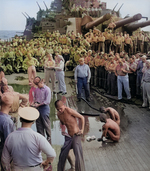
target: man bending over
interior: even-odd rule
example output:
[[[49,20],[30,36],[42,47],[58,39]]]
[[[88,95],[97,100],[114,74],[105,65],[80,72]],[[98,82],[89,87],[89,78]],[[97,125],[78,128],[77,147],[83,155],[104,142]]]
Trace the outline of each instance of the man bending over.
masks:
[[[117,123],[119,126],[120,124],[120,118],[119,114],[114,108],[110,107],[104,108],[106,107],[101,107],[100,110],[100,112],[105,113],[109,112],[108,113],[111,119]]]

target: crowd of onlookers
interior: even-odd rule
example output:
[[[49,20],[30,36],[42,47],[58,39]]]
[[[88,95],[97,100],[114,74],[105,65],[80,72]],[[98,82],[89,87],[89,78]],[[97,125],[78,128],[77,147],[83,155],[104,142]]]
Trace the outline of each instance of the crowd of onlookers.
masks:
[[[10,41],[0,42],[0,50],[1,66],[5,72],[9,71],[10,73],[15,72],[26,71],[29,67],[34,66],[44,68],[45,62],[47,59],[47,53],[52,54],[52,57],[55,58],[56,54],[62,55],[66,66],[65,70],[76,67],[80,58],[84,58],[86,64],[88,64],[91,69],[92,76],[91,79],[91,84],[97,86],[106,90],[108,94],[115,95],[117,94],[117,76],[116,67],[119,63],[119,62],[127,65],[126,69],[129,77],[129,86],[132,98],[133,96],[139,97],[142,93],[141,85],[143,73],[147,72],[147,66],[146,55],[148,55],[149,43],[149,33],[145,33],[141,31],[133,32],[132,36],[129,36],[126,32],[122,33],[118,32],[114,33],[108,28],[103,32],[102,32],[96,28],[87,32],[84,36],[81,34],[75,34],[74,31],[61,35],[58,30],[51,33],[48,31],[42,34],[35,34],[33,39],[29,41],[20,37],[16,37]],[[123,82],[121,81],[119,85],[120,89]],[[124,74],[120,72],[121,76]]]
[[[124,89],[129,100],[132,97],[140,98],[142,94],[143,96],[143,101],[146,97],[147,99],[145,103],[143,103],[143,107],[147,106],[147,102],[150,101],[148,93],[149,92],[145,93],[143,92],[149,90],[149,88],[144,89],[144,85],[150,83],[150,77],[149,79],[150,74],[149,65],[150,61],[149,61],[147,56],[140,53],[133,55],[129,58],[126,54],[122,52],[120,54],[115,52],[115,56],[112,51],[108,54],[96,53],[94,57],[92,57],[92,51],[89,51],[88,55],[89,56],[85,58],[85,63],[88,64],[91,70],[91,84],[100,88],[102,88],[106,90],[107,94],[114,96],[118,94],[118,99],[122,100],[122,97],[119,97],[119,92],[121,91],[122,93],[122,85],[124,85]],[[118,80],[118,76],[122,76],[119,78]],[[127,94],[130,92],[131,95]],[[121,79],[125,78],[125,80]]]
[[[60,52],[58,53],[64,56],[65,62],[70,59],[70,62],[66,64],[70,66],[75,66],[78,64],[78,60],[82,57],[87,57],[88,50],[92,49],[93,53],[98,52],[108,53],[113,50],[116,54],[125,51],[130,58],[132,54],[136,54],[138,52],[144,53],[148,53],[149,46],[149,42],[150,38],[148,33],[140,32],[134,32],[132,36],[130,36],[125,32],[124,34],[117,32],[113,34],[112,30],[106,29],[103,33],[94,27],[93,31],[91,30],[83,36],[83,35],[79,34],[75,34],[74,31],[70,32],[68,31],[65,35],[61,35],[58,30],[52,33],[48,32],[48,31],[42,34],[35,34],[34,38],[29,41],[23,38],[15,36],[11,41],[0,41],[0,55],[2,66],[5,72],[11,73],[15,72],[26,71],[28,67],[24,61],[27,60],[28,56],[33,57],[38,60],[35,66],[43,67],[46,56],[46,52],[51,53],[54,58],[56,50]]]

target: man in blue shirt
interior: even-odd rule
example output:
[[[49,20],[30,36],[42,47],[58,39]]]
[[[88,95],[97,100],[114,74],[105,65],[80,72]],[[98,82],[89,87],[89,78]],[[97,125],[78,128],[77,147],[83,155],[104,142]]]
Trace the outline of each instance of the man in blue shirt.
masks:
[[[14,124],[12,120],[11,121],[11,116],[9,114],[10,109],[11,111],[11,107],[13,103],[13,95],[11,93],[7,92],[8,93],[3,93],[1,96],[1,103],[0,120],[0,159],[1,171],[5,171],[4,170],[1,164],[1,158],[2,152],[4,145],[6,139],[9,134],[14,131]]]
[[[79,65],[76,67],[74,75],[75,81],[77,85],[78,91],[78,96],[77,94],[78,101],[81,101],[81,97],[82,87],[84,87],[86,99],[88,101],[90,101],[90,97],[89,99],[90,95],[88,85],[90,81],[91,75],[90,69],[89,66],[84,63],[84,58],[80,58],[79,61]]]

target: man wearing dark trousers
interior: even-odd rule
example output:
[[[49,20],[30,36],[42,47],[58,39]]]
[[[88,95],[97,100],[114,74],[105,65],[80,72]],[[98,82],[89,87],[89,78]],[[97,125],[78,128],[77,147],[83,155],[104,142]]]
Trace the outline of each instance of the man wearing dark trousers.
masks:
[[[35,91],[34,99],[34,103],[33,106],[37,108],[40,114],[40,116],[36,121],[37,132],[45,136],[45,133],[46,131],[47,139],[51,144],[51,125],[49,117],[50,112],[50,108],[49,106],[51,99],[51,91],[49,87],[44,84],[43,80],[39,77],[38,76],[34,78],[34,84],[37,85],[38,88]]]
[[[82,87],[84,88],[85,92],[86,100],[89,101],[90,101],[90,96],[88,84],[89,84],[91,76],[91,74],[89,66],[84,63],[84,58],[80,58],[79,61],[79,65],[76,67],[74,75],[75,81],[77,85],[78,91],[78,96],[77,94],[78,101],[81,101],[81,97]]]

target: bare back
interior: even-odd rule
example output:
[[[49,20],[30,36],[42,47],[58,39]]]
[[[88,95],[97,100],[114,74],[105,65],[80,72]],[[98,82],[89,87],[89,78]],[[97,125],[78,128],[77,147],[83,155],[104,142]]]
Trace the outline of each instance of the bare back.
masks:
[[[106,130],[111,130],[109,131],[113,132],[113,134],[120,137],[120,129],[117,123],[115,122],[111,119],[107,119],[107,121],[105,125],[104,123],[103,129]]]
[[[109,113],[111,119],[115,121],[119,126],[120,124],[120,117],[118,112],[114,109],[110,107],[106,108],[106,109]]]

